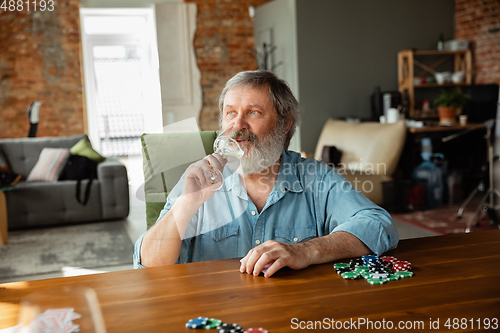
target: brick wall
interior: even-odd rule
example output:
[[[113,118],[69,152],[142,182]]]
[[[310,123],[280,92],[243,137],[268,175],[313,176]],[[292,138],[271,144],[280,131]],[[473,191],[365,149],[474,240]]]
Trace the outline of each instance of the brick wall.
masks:
[[[473,72],[474,82],[478,84],[500,83],[500,0],[455,0],[455,39],[465,39],[472,43],[473,57]]]
[[[254,45],[253,19],[249,15],[249,6],[257,7],[271,0],[185,0],[185,2],[196,3],[198,8],[197,15],[197,29],[194,39],[194,46],[197,59],[197,63],[201,73],[201,83],[203,95],[203,106],[200,114],[199,125],[204,130],[211,130],[218,129],[218,98],[227,80],[239,71],[257,69],[257,64],[253,53]]]
[[[33,101],[42,101],[37,136],[61,136],[82,133],[84,129],[81,73],[80,64],[79,0],[66,0],[64,1],[55,1],[54,11],[27,11],[27,7],[20,11],[0,11],[0,138],[11,137],[26,137],[29,129],[27,109]]]
[[[32,101],[42,101],[38,136],[56,136],[77,134],[84,131],[84,121],[82,91],[78,0],[55,1],[55,11],[38,11],[4,12],[0,13],[0,87],[0,137],[26,137],[29,127],[26,111]],[[203,95],[203,106],[200,118],[201,129],[216,129],[218,116],[218,97],[226,81],[238,71],[256,69],[257,65],[252,51],[254,47],[253,21],[248,12],[248,6],[257,7],[271,0],[184,0],[198,5],[197,26],[194,42],[198,65],[200,69]],[[475,83],[500,83],[500,2],[496,0],[456,0],[456,38],[463,38],[472,41],[474,55]]]

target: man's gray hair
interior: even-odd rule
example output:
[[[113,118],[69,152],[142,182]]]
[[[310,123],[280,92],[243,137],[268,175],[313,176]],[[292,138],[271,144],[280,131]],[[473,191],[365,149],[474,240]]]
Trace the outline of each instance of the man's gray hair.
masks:
[[[279,79],[273,72],[259,70],[247,71],[241,72],[232,77],[226,84],[219,98],[219,126],[222,122],[223,116],[223,109],[224,99],[228,90],[236,87],[245,86],[254,88],[265,87],[269,87],[269,95],[272,103],[278,114],[277,128],[286,130],[286,126],[291,120],[292,124],[285,140],[284,148],[287,149],[297,126],[299,125],[301,120],[300,107],[298,103],[286,81]]]

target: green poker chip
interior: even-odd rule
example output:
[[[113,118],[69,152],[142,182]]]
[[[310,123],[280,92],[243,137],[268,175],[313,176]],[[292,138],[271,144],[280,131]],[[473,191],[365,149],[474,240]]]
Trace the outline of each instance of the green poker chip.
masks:
[[[222,321],[218,319],[213,318],[209,318],[207,323],[203,326],[201,326],[201,329],[214,329],[221,325],[222,323]]]
[[[400,278],[404,278],[413,277],[414,273],[409,271],[398,271],[400,272],[396,272],[395,275],[399,276]]]
[[[402,277],[396,274],[390,274],[389,276],[389,280],[391,281],[395,281],[400,279]]]
[[[347,263],[337,263],[332,266],[336,269],[341,268],[350,268],[350,265]]]
[[[361,276],[365,279],[371,278],[370,277],[370,273],[367,271],[363,271],[365,272],[361,272]]]
[[[384,284],[388,282],[390,280],[387,278],[383,279],[375,278],[368,278],[367,281],[368,283],[373,284]]]
[[[369,271],[369,267],[365,266],[359,266],[354,269],[354,272],[361,274],[364,272],[368,272]]]
[[[342,278],[347,279],[356,279],[360,277],[359,273],[351,272],[343,272],[345,273],[341,273]]]

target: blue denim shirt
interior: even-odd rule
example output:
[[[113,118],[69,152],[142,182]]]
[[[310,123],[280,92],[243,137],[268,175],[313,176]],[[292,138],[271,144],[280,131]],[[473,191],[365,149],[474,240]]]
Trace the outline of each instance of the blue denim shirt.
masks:
[[[260,214],[242,186],[238,173],[234,173],[225,178],[223,187],[201,206],[190,222],[183,239],[180,255],[177,263],[184,263],[240,257],[245,256],[250,249],[269,240],[292,244],[302,242],[339,231],[348,232],[360,239],[370,250],[379,255],[397,246],[399,236],[390,216],[386,211],[370,201],[333,169],[324,164],[313,159],[304,159],[297,153],[290,151],[283,151],[277,180]],[[166,214],[182,191],[183,177],[169,195],[165,206],[160,214],[158,221]],[[134,257],[134,268],[142,268],[140,261],[140,250],[144,234],[136,241]],[[225,169],[224,176],[229,175]]]

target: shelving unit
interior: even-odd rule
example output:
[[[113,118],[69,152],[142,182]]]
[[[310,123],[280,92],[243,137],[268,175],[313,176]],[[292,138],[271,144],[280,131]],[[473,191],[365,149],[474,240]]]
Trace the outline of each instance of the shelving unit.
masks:
[[[472,85],[472,55],[470,50],[462,51],[448,51],[426,50],[403,50],[398,53],[398,89],[402,95],[406,89],[410,100],[409,117],[420,118],[420,113],[415,108],[415,89],[426,88],[457,87],[459,90],[461,86]],[[454,72],[463,71],[465,75],[462,83],[446,83],[442,84],[432,83],[414,85],[414,78],[423,78],[427,75],[433,75],[440,71],[435,69],[450,61],[453,61]],[[440,56],[439,59],[430,65],[425,64],[423,59],[427,56]],[[420,69],[419,73],[415,74],[415,69]]]

